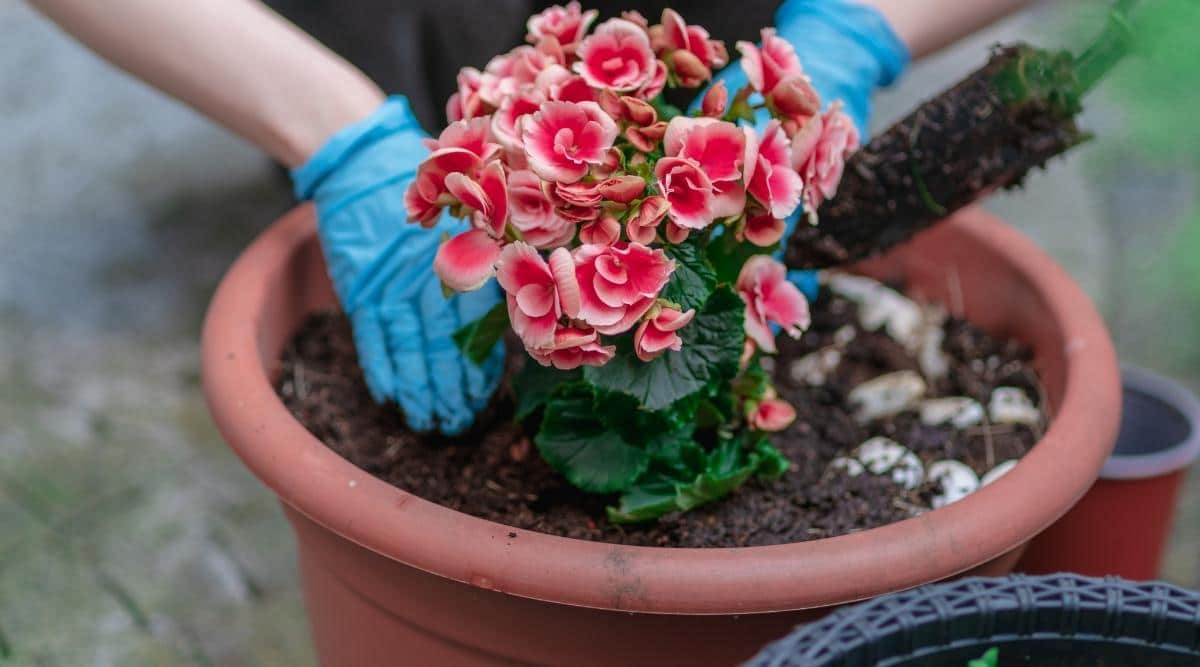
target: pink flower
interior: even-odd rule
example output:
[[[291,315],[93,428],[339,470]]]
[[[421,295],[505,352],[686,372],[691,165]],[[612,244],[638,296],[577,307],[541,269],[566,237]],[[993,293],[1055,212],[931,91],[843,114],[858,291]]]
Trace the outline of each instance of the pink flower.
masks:
[[[761,431],[776,432],[786,429],[796,418],[795,408],[789,403],[779,398],[769,397],[756,402],[747,402],[747,420],[750,427]]]
[[[449,175],[458,173],[474,179],[484,163],[492,158],[501,147],[487,140],[489,119],[485,116],[468,120],[452,122],[437,139],[427,139],[423,142],[432,151],[419,166],[417,177],[405,193],[405,205],[409,220],[416,221],[426,226],[432,225],[441,213],[443,207],[454,203],[454,196],[448,193],[446,180]]]
[[[665,157],[658,160],[654,167],[658,190],[670,204],[669,215],[677,225],[690,229],[703,229],[713,222],[715,218],[714,208],[715,198],[713,183],[694,160],[678,157]]]
[[[803,73],[800,61],[793,47],[785,40],[776,36],[774,28],[762,29],[762,44],[761,48],[750,42],[741,41],[737,43],[737,49],[742,55],[741,64],[753,88],[767,97],[780,82],[792,76]]]
[[[579,61],[573,67],[592,87],[626,91],[636,90],[651,82],[655,75],[656,61],[646,31],[635,23],[622,19],[611,19],[599,25],[593,34],[583,40],[577,50]]]
[[[543,103],[538,111],[522,120],[522,139],[530,168],[542,178],[563,183],[574,183],[587,174],[589,166],[605,163],[618,131],[615,121],[594,102],[567,103],[550,101]]]
[[[582,40],[598,13],[595,9],[582,12],[579,2],[572,1],[564,7],[558,5],[552,6],[533,16],[527,22],[528,35],[526,39],[533,44],[548,36],[555,38],[564,48],[569,50]]]
[[[704,116],[714,118],[721,118],[726,112],[728,104],[728,90],[724,81],[718,81],[710,87],[703,97],[701,105],[701,111]]]
[[[652,152],[656,148],[658,143],[664,136],[668,124],[664,121],[659,121],[647,127],[639,127],[632,125],[628,126],[625,131],[625,137],[635,148],[646,153]]]
[[[610,178],[598,183],[597,190],[604,199],[622,204],[628,204],[641,196],[645,192],[646,183],[641,177],[634,175],[624,175]]]
[[[635,354],[641,361],[648,362],[669,350],[679,351],[682,346],[682,340],[677,332],[689,323],[695,315],[694,309],[683,312],[670,307],[662,307],[658,313],[647,319],[643,320],[635,331],[633,340]]]
[[[534,88],[549,100],[569,102],[596,101],[596,93],[581,76],[573,73],[562,65],[554,64],[540,72],[534,84]]]
[[[644,198],[636,214],[629,216],[626,227],[626,234],[630,240],[647,245],[653,242],[656,236],[658,226],[667,213],[670,206],[664,197],[657,195]]]
[[[792,164],[804,179],[804,202],[806,208],[813,216],[824,200],[835,195],[843,173],[845,159],[858,147],[859,141],[858,133],[851,120],[840,108],[840,104],[835,102],[824,114],[812,118],[793,136],[792,149]]]
[[[422,141],[432,153],[422,162],[427,163],[438,163],[443,155],[458,155],[465,158],[473,157],[472,164],[479,164],[495,155],[501,146],[489,141],[489,117],[479,117],[450,123],[441,133],[437,139],[427,138]]]
[[[753,151],[754,159],[747,161],[745,178],[748,192],[776,218],[785,219],[793,213],[800,202],[803,188],[803,180],[792,165],[793,152],[779,121],[771,120]]]
[[[485,103],[480,95],[480,90],[482,83],[482,76],[480,71],[471,67],[465,67],[459,70],[457,77],[458,91],[449,98],[446,111],[448,120],[452,122],[476,117],[485,114]]]
[[[612,335],[626,332],[649,310],[674,269],[674,262],[660,249],[653,249],[636,242],[621,242],[608,246],[584,244],[573,251],[580,296],[579,317],[591,325],[601,334]]]
[[[472,222],[475,227],[486,231],[494,238],[502,238],[508,219],[508,203],[506,177],[499,161],[491,161],[482,169],[478,182],[461,173],[451,173],[446,176],[445,185],[450,193],[472,211]]]
[[[769,105],[778,113],[784,116],[798,128],[819,112],[821,103],[820,98],[806,75],[800,74],[790,77],[780,82],[766,98]]]
[[[520,119],[537,111],[544,100],[540,94],[530,89],[526,89],[516,94],[505,98],[500,107],[491,117],[490,127],[492,135],[506,151],[506,162],[511,166],[523,166],[524,158],[523,144],[521,136]]]
[[[670,49],[690,51],[705,67],[714,69],[722,67],[728,63],[728,56],[723,43],[718,40],[711,40],[708,31],[697,25],[688,25],[678,13],[668,8],[663,11],[661,21],[665,46]]]
[[[689,158],[695,161],[712,182],[740,180],[743,175],[743,163],[745,159],[746,136],[742,129],[732,123],[710,118],[692,118],[678,115],[668,124],[664,139],[664,149],[667,156]]]
[[[555,332],[553,341],[550,345],[538,348],[526,348],[531,357],[543,366],[552,366],[560,370],[570,370],[583,366],[601,366],[608,362],[615,354],[615,346],[604,346],[599,343],[599,336],[594,330],[578,327],[560,326]]]
[[[580,305],[580,288],[576,279],[575,266],[568,250],[561,247],[552,252],[547,263],[532,246],[518,241],[504,247],[496,263],[496,273],[498,281],[507,294],[508,310],[512,326],[527,348],[545,347],[553,345],[558,321],[565,314],[569,319],[578,316]]]
[[[495,272],[495,264],[501,253],[500,244],[483,230],[473,229],[456,236],[441,244],[435,256],[433,270],[444,285],[453,290],[460,292],[472,291],[482,286]]]
[[[653,64],[653,71],[648,81],[635,91],[634,95],[642,99],[650,100],[655,98],[661,93],[665,86],[667,74],[667,68],[665,63],[660,60],[655,60]]]
[[[786,224],[784,220],[778,219],[765,212],[760,212],[752,215],[748,215],[742,228],[739,240],[744,239],[759,247],[769,247],[780,241],[786,229]]]
[[[735,285],[736,289],[746,304],[745,313],[745,332],[763,350],[770,353],[776,352],[775,340],[768,323],[777,324],[793,338],[798,337],[809,324],[809,313],[807,301],[798,288],[787,279],[785,266],[767,255],[754,255],[743,265]]]
[[[583,225],[579,230],[580,243],[607,246],[616,243],[620,236],[620,222],[612,216],[605,215]]]
[[[572,239],[575,228],[574,223],[561,217],[556,213],[554,201],[548,196],[544,188],[547,185],[530,170],[513,171],[508,177],[508,198],[511,222],[522,234],[524,240],[539,249],[549,249],[566,244]]]

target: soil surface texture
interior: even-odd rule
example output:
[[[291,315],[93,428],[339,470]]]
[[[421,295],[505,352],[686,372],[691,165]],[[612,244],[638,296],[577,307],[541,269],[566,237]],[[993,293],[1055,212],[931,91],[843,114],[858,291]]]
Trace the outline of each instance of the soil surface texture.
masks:
[[[780,336],[781,355],[774,361],[777,390],[797,408],[798,418],[788,430],[774,436],[779,449],[793,462],[790,471],[774,481],[753,479],[724,500],[647,524],[616,525],[606,522],[604,509],[615,499],[580,493],[543,461],[521,426],[511,421],[511,402],[502,390],[471,433],[454,438],[413,434],[394,405],[377,405],[370,397],[359,368],[348,321],[341,313],[314,314],[298,331],[284,355],[278,390],[287,407],[313,434],[346,459],[376,477],[443,506],[514,527],[575,538],[636,545],[684,547],[728,547],[781,544],[834,536],[889,524],[929,510],[941,487],[931,480],[909,490],[896,483],[889,474],[850,474],[829,462],[847,455],[872,436],[885,436],[911,449],[925,464],[942,459],[960,460],[981,476],[1002,461],[1019,458],[1036,443],[1046,423],[1045,401],[1027,349],[1017,342],[997,340],[963,320],[948,316],[940,326],[945,334],[941,347],[950,369],[936,378],[927,377],[927,397],[970,397],[986,408],[996,387],[1020,387],[1041,414],[1036,424],[993,423],[987,418],[972,426],[926,425],[915,408],[863,424],[856,421],[854,405],[846,397],[859,383],[889,372],[922,369],[917,357],[882,331],[864,331],[860,325],[856,305],[824,288],[812,307],[812,325],[798,341]],[[796,372],[797,359],[832,345],[840,350],[840,363],[817,384]]]

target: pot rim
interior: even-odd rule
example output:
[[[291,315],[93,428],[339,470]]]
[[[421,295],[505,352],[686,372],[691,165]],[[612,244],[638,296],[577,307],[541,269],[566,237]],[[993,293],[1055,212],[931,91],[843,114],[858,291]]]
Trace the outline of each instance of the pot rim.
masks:
[[[1200,401],[1194,393],[1177,381],[1144,368],[1129,364],[1122,364],[1121,371],[1123,389],[1129,389],[1151,396],[1179,412],[1189,423],[1189,435],[1169,448],[1149,454],[1123,454],[1113,453],[1102,468],[1099,478],[1109,480],[1133,480],[1153,478],[1181,471],[1190,466],[1200,455]]]
[[[1009,474],[957,503],[882,527],[836,537],[782,545],[726,548],[685,548],[629,546],[573,539],[514,528],[451,510],[397,488],[361,470],[325,446],[292,416],[277,396],[259,351],[268,310],[284,307],[269,300],[271,282],[281,279],[300,249],[313,242],[316,224],[311,204],[290,211],[258,237],[233,264],[214,294],[204,325],[202,345],[203,385],[208,406],[224,439],[252,471],[288,505],[342,537],[386,557],[442,577],[527,598],[599,609],[676,614],[730,614],[780,612],[846,603],[912,587],[967,570],[1018,547],[1054,521],[1088,490],[1108,455],[1117,430],[1120,405],[1118,366],[1105,326],[1085,294],[1052,259],[1021,234],[981,209],[966,209],[944,224],[965,239],[989,245],[1043,297],[1063,335],[1066,370],[1062,400],[1044,437]],[[1037,499],[1019,512],[1003,512],[1005,498]]]

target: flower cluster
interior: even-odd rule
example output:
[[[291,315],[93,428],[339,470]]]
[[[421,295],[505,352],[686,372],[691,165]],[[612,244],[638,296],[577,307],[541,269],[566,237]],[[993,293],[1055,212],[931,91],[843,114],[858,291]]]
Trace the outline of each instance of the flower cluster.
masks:
[[[445,210],[470,221],[470,229],[442,243],[433,267],[446,288],[473,291],[495,277],[505,294],[507,320],[535,362],[556,370],[599,369],[625,354],[620,367],[651,365],[667,354],[687,355],[690,340],[721,338],[681,366],[696,377],[675,378],[670,387],[629,387],[628,383],[665,381],[651,373],[587,375],[592,385],[639,396],[641,410],[656,410],[722,394],[713,382],[746,388],[731,399],[741,412],[729,417],[754,432],[782,430],[795,418],[791,406],[776,397],[762,373],[747,370],[758,353],[775,353],[774,327],[796,337],[808,324],[808,303],[771,254],[783,238],[787,219],[803,208],[811,213],[836,191],[845,158],[859,141],[852,124],[835,102],[824,109],[790,44],[764,29],[761,44],[737,44],[750,85],[731,94],[721,82],[709,87],[695,115],[684,115],[663,101],[664,87],[700,88],[730,59],[724,45],[668,8],[654,26],[636,11],[593,25],[598,15],[574,2],[546,10],[528,20],[528,43],[491,60],[482,70],[463,68],[446,109],[450,125],[428,144],[430,152],[405,196],[409,220],[431,226]],[[734,378],[711,348],[732,345]],[[737,124],[765,108],[771,118],[758,128]],[[688,331],[732,321],[735,332]],[[721,319],[722,308],[741,297],[733,319]]]
[[[704,97],[701,116],[665,119],[652,102],[667,84],[698,88],[729,60],[724,45],[668,8],[655,26],[634,11],[604,22],[587,34],[597,15],[575,3],[546,10],[528,20],[528,43],[494,59],[481,71],[466,67],[446,108],[451,124],[434,140],[405,199],[410,219],[429,225],[447,208],[471,221],[473,228],[442,245],[434,268],[446,286],[459,291],[477,289],[495,274],[506,293],[511,324],[535,360],[564,369],[607,362],[615,350],[602,339],[632,331],[638,357],[646,361],[681,345],[677,332],[695,315],[659,298],[675,266],[663,248],[721,224],[747,242],[767,249],[781,240],[786,220],[803,202],[811,211],[836,190],[845,154],[857,144],[854,128],[835,104],[824,113],[791,45],[764,29],[762,46],[739,42],[743,68],[775,118],[760,132],[730,122],[727,91],[720,83]],[[806,306],[800,293],[783,279],[783,267],[765,255],[757,255],[736,282],[747,304],[746,333],[763,351],[775,351],[769,322],[795,335],[806,325]]]

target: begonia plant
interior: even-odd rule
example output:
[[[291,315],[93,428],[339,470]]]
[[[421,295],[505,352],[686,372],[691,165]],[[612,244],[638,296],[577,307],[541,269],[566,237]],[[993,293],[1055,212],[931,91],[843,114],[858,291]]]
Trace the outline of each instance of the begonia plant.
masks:
[[[808,302],[774,257],[791,216],[816,209],[836,192],[846,156],[858,145],[857,132],[836,101],[823,107],[791,45],[764,29],[761,44],[737,43],[750,86],[732,93],[719,83],[708,89],[694,115],[685,115],[663,101],[664,87],[699,89],[729,60],[725,46],[669,8],[654,25],[634,11],[592,27],[597,15],[573,3],[544,10],[528,20],[528,43],[490,61],[483,70],[464,68],[446,109],[450,123],[428,147],[432,149],[405,197],[410,221],[430,226],[446,210],[470,221],[470,229],[443,242],[433,267],[448,291],[473,291],[495,277],[506,296],[502,304],[455,335],[467,356],[481,361],[510,327],[530,357],[513,381],[516,418],[526,420],[542,458],[586,492],[617,495],[608,517],[615,522],[643,521],[719,499],[754,475],[780,476],[790,464],[767,437],[795,420],[795,408],[777,396],[761,359],[776,352],[775,331],[797,337],[809,324]],[[770,121],[753,125],[758,110],[767,109]]]

